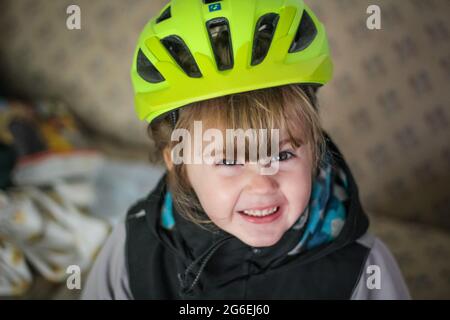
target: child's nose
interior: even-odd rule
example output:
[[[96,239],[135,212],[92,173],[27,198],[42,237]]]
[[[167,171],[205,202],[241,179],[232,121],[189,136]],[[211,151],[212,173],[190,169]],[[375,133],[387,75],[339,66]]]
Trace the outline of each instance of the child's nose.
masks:
[[[266,194],[273,193],[278,188],[278,184],[274,176],[269,175],[265,175],[258,173],[253,173],[250,179],[247,187],[247,191],[257,194]]]

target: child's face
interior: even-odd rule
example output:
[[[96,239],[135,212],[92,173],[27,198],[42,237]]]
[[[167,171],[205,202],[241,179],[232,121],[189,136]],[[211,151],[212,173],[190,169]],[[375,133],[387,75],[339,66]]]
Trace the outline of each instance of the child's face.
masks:
[[[312,153],[307,143],[295,149],[287,142],[279,147],[280,154],[279,167],[276,173],[271,175],[262,175],[257,163],[249,163],[233,165],[201,164],[186,164],[187,174],[191,184],[198,197],[203,208],[208,216],[218,227],[235,236],[248,245],[255,247],[264,247],[274,245],[282,236],[297,220],[304,211],[309,202],[312,180]],[[281,142],[286,136],[284,131],[280,130]]]

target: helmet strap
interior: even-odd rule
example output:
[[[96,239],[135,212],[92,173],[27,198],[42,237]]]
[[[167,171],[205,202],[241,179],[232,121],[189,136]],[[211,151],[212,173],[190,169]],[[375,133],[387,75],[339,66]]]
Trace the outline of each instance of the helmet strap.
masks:
[[[178,109],[171,111],[168,116],[170,121],[172,124],[173,128],[175,128],[179,117],[179,113]]]

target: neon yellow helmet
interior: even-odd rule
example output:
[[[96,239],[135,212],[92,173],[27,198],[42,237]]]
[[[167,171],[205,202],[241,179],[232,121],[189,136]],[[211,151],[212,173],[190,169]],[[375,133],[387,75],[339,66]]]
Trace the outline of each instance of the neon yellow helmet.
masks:
[[[140,35],[135,53],[131,70],[131,76],[135,94],[135,108],[140,119],[152,122],[155,118],[194,102],[230,94],[295,83],[323,85],[331,79],[333,69],[326,32],[324,26],[302,0],[172,0],[161,11],[158,16],[149,21]]]

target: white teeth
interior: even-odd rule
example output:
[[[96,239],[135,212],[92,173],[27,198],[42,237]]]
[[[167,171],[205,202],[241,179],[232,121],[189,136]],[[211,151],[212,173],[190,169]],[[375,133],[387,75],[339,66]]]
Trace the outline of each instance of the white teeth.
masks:
[[[244,210],[243,212],[248,215],[255,216],[266,216],[271,214],[277,211],[278,207],[274,207],[272,208],[261,210]]]

